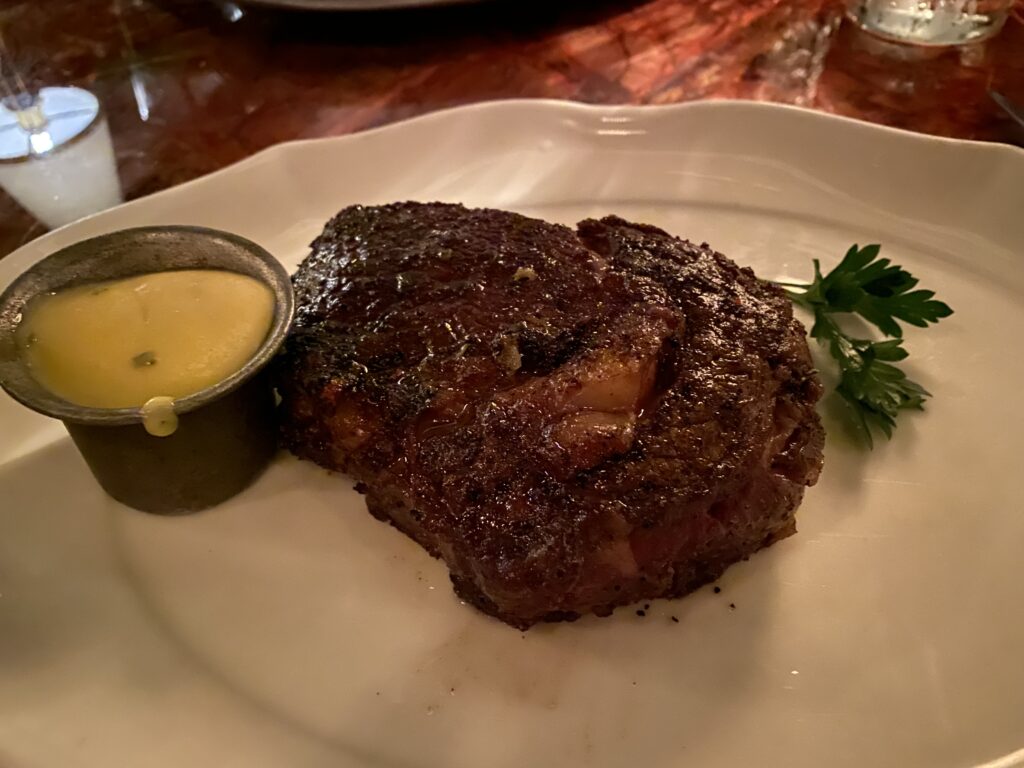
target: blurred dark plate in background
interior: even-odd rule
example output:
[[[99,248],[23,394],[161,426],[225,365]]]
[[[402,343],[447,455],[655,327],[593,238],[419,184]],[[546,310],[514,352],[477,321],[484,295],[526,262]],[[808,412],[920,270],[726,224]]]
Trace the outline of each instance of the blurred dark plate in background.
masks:
[[[245,0],[245,5],[257,5],[271,7],[313,10],[366,10],[408,8],[430,6],[460,4],[479,1],[477,0]]]

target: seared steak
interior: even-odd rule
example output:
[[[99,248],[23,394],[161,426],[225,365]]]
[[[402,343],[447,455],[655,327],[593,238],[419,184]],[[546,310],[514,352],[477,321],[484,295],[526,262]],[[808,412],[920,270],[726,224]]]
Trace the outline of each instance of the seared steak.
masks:
[[[821,468],[823,433],[814,406],[821,392],[801,326],[782,292],[711,249],[615,217],[583,221],[577,231],[507,212],[469,209],[456,205],[404,203],[377,207],[350,206],[329,222],[296,274],[297,321],[276,368],[286,445],[299,456],[355,477],[373,515],[390,522],[448,564],[456,593],[486,612],[518,627],[612,609],[642,599],[681,595],[719,576],[728,565],[795,531],[793,512]]]

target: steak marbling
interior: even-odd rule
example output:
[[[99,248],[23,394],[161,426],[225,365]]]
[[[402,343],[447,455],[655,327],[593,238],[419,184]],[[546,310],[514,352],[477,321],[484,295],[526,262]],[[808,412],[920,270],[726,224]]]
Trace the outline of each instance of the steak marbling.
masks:
[[[448,565],[458,595],[517,628],[592,612],[605,615],[618,605],[663,596],[679,596],[719,576],[728,565],[795,531],[794,511],[821,468],[823,433],[814,406],[821,392],[801,326],[782,292],[710,249],[616,217],[583,221],[576,230],[507,212],[441,204],[405,203],[345,209],[329,222],[294,277],[298,308],[295,326],[276,365],[285,444],[299,456],[355,477],[372,514],[395,525]]]

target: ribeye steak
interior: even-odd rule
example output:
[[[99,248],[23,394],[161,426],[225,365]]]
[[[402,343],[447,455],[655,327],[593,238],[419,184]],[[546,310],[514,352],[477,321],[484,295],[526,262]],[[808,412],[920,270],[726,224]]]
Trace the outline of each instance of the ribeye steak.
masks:
[[[328,223],[295,275],[297,321],[276,366],[285,444],[299,456],[355,477],[373,515],[391,522],[448,565],[456,592],[484,611],[518,627],[610,610],[636,600],[681,595],[719,576],[727,566],[795,531],[794,510],[821,469],[823,432],[814,408],[821,391],[803,332],[782,292],[709,248],[615,217],[584,221],[574,230],[512,213],[444,204],[401,204],[347,207]]]

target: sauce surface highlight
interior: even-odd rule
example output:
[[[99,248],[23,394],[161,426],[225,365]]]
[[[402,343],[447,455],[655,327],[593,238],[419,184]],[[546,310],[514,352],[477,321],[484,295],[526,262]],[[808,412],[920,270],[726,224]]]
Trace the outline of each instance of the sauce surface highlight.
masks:
[[[26,307],[15,337],[35,378],[53,393],[73,403],[87,407],[116,408],[141,406],[154,397],[177,399],[190,395],[217,383],[240,369],[260,346],[270,329],[275,299],[268,286],[249,276],[222,270],[176,270],[81,285],[33,299]]]

